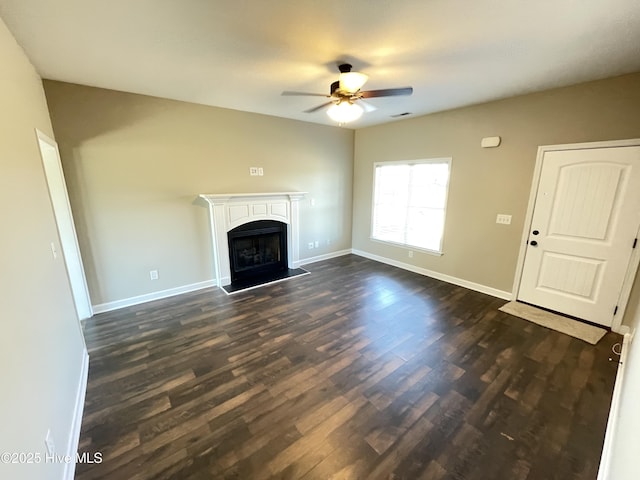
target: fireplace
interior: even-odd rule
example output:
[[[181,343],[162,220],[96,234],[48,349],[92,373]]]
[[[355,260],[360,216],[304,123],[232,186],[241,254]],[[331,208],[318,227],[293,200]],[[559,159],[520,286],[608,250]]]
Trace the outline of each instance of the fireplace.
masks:
[[[207,201],[209,210],[214,281],[226,294],[232,294],[251,288],[308,273],[300,268],[299,249],[299,205],[306,192],[277,192],[272,193],[218,194],[200,194],[201,198]]]
[[[274,274],[287,270],[287,234],[286,223],[270,220],[259,220],[244,224],[229,231],[228,239],[231,279],[232,283],[246,280],[250,280],[260,277],[268,277]]]

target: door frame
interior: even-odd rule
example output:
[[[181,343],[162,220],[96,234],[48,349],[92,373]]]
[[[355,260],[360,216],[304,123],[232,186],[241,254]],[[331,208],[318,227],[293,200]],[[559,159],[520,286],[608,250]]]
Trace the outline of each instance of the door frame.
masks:
[[[93,311],[83,263],[74,222],[57,142],[36,128],[35,131],[44,174],[53,211],[66,271],[73,297],[75,309],[79,320],[84,320],[93,316]],[[62,198],[54,200],[52,192],[52,185],[53,181],[62,181]],[[47,158],[41,144],[54,151],[56,156],[55,160]]]
[[[613,148],[633,146],[640,146],[640,138],[634,139],[570,144],[546,145],[538,147],[535,167],[531,186],[528,204],[520,246],[511,298],[512,301],[516,301],[518,296],[529,237],[542,169],[543,160],[545,153],[553,151],[582,150],[604,148]],[[613,320],[611,328],[614,332],[622,334],[627,333],[628,327],[622,325],[622,323],[637,270],[640,263],[640,247],[636,247],[632,252],[627,269],[618,302],[618,308]],[[636,235],[640,235],[640,228]]]

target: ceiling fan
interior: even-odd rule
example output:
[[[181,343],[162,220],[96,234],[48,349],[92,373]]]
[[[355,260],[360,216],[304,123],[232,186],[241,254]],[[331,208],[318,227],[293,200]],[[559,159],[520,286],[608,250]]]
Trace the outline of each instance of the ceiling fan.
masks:
[[[326,113],[334,120],[341,124],[356,120],[361,116],[363,112],[375,110],[374,106],[363,99],[379,97],[412,95],[413,91],[412,87],[395,88],[376,90],[362,91],[361,89],[368,79],[367,75],[357,72],[351,72],[352,65],[345,63],[338,66],[340,73],[339,79],[331,84],[329,95],[324,94],[289,91],[281,92],[285,96],[322,96],[330,99],[330,101],[304,111],[310,113],[329,107]]]

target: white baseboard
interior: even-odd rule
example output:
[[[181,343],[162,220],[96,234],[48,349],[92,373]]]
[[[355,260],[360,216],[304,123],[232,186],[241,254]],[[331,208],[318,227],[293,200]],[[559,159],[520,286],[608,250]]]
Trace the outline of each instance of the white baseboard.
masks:
[[[82,363],[79,382],[71,428],[71,432],[66,451],[66,456],[75,460],[80,438],[84,406],[87,388],[89,364],[89,356],[87,350],[84,348],[83,353]],[[76,461],[66,462],[63,475],[64,480],[73,480],[75,473]]]
[[[621,325],[616,328],[615,326],[612,326],[612,331],[619,334],[624,336],[625,335],[632,332],[629,326],[623,325]]]
[[[154,292],[147,294],[115,301],[94,305],[93,306],[94,315],[95,314],[106,312],[126,307],[144,303],[151,301],[165,298],[206,288],[217,285],[213,279],[205,281],[165,290]],[[90,322],[90,319],[85,320]]]
[[[343,250],[332,252],[325,254],[316,256],[303,259],[301,259],[295,264],[293,268],[297,268],[301,266],[337,257],[347,255],[352,253],[352,249]]]
[[[473,290],[507,300],[511,300],[511,293],[486,286],[448,275],[426,269],[354,249],[347,249],[298,260],[292,268],[296,268],[320,261],[347,255],[352,253],[369,259],[390,265]],[[93,305],[94,314],[106,312],[172,296],[218,285],[214,279],[206,281],[142,295],[105,303]],[[231,283],[230,280],[224,284]]]
[[[136,305],[193,291],[214,286],[226,285],[232,282],[230,277],[224,277],[219,285],[215,279],[156,292],[106,303],[98,304],[92,306],[94,314],[102,313],[115,310],[126,307]],[[351,249],[347,249],[300,260],[294,264],[293,268],[297,268],[304,265],[352,253]],[[89,319],[84,321],[91,321]]]
[[[611,463],[612,450],[617,428],[618,418],[618,413],[620,405],[625,371],[627,362],[627,355],[631,342],[633,338],[631,333],[625,333],[623,340],[617,373],[615,381],[610,410],[608,418],[600,464],[598,473],[597,480],[611,480],[609,474]]]
[[[499,298],[506,300],[511,300],[512,293],[487,286],[441,273],[433,271],[405,263],[383,257],[355,249],[351,251],[353,254],[410,271],[439,280],[493,296]]]

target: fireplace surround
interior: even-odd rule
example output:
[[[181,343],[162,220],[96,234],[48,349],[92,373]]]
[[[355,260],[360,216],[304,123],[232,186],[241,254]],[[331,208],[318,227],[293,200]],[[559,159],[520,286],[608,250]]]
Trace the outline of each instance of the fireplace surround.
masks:
[[[269,230],[278,228],[280,237],[284,240],[284,248],[280,243],[279,268],[292,269],[299,267],[299,203],[307,192],[277,192],[271,193],[226,194],[201,194],[200,197],[207,201],[209,208],[214,279],[217,286],[223,287],[242,280],[244,268],[254,266],[258,268],[257,274],[267,263],[269,268],[273,267],[274,259],[265,260],[264,255],[273,257],[274,253],[263,254],[262,258],[250,259],[254,248],[260,247],[260,243],[271,242],[270,252],[273,252],[273,239],[267,240],[274,231],[265,231],[263,237],[253,243],[240,241],[241,252],[235,262],[241,267],[240,278],[233,271],[234,265],[229,253],[233,251],[231,239],[246,237],[245,232],[262,228]]]

